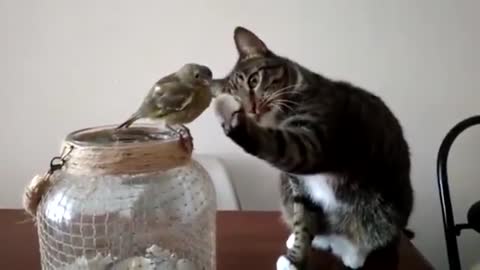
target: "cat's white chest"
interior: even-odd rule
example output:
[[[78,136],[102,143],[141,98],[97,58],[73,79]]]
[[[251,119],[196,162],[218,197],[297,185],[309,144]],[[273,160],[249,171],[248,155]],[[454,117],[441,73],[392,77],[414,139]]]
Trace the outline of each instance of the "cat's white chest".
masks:
[[[335,195],[335,193],[332,186],[328,183],[338,176],[331,174],[315,174],[313,175],[302,175],[296,176],[303,180],[305,191],[310,197],[311,200],[323,207],[324,211],[331,211],[337,208],[340,204]]]

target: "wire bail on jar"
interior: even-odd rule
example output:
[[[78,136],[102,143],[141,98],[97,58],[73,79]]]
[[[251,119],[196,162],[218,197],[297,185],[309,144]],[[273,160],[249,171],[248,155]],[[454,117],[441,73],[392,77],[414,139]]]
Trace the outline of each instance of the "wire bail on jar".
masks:
[[[51,177],[55,171],[60,170],[64,166],[69,155],[73,150],[74,147],[71,145],[67,147],[64,147],[62,153],[58,156],[53,157],[50,162],[50,168],[45,174],[41,175],[35,175],[28,185],[25,189],[22,200],[25,211],[35,219],[38,206],[43,196],[49,189],[52,183],[51,181]]]

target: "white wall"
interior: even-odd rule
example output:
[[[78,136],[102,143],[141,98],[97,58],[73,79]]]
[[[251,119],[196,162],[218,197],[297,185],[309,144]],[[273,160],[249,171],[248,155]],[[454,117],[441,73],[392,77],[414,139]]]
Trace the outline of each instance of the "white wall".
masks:
[[[413,177],[417,202],[412,224],[418,235],[416,244],[439,269],[446,269],[446,259],[434,167],[437,148],[444,134],[456,122],[479,111],[480,101],[478,78],[480,66],[479,46],[480,2],[476,1],[263,1],[119,1],[115,0],[101,1],[40,1],[0,0],[0,110],[2,117],[0,177],[3,186],[0,197],[0,207],[20,207],[20,196],[23,187],[34,174],[45,171],[50,157],[57,153],[60,142],[65,134],[76,129],[121,121],[135,109],[143,95],[155,80],[186,62],[198,62],[208,64],[217,76],[225,74],[232,66],[236,58],[232,37],[233,26],[243,25],[257,32],[276,53],[286,55],[315,70],[336,78],[344,78],[370,89],[384,98],[401,120],[412,148],[413,160]],[[192,126],[197,152],[217,154],[226,161],[246,209],[277,209],[277,187],[276,172],[257,160],[247,156],[224,137],[209,110]],[[464,221],[465,208],[479,197],[477,176],[480,170],[475,164],[479,156],[478,141],[480,134],[476,129],[463,139],[452,155],[452,179],[458,217]],[[473,261],[474,246],[478,252],[479,237],[471,233],[462,238],[462,252],[469,263]]]

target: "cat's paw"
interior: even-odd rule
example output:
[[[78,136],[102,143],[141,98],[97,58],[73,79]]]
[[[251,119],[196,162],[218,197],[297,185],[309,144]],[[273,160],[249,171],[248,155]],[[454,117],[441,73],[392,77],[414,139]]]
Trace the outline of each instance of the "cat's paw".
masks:
[[[345,266],[351,269],[361,269],[365,263],[366,257],[364,254],[357,252],[353,252],[351,253],[343,254],[341,257],[341,259],[344,265]]]
[[[316,235],[312,241],[312,248],[319,250],[329,250],[330,248],[330,240],[327,236],[317,235]]]
[[[370,251],[370,249],[355,244],[347,238],[343,236],[337,236],[330,236],[330,245],[333,253],[342,260],[344,266],[348,267],[352,269],[359,269],[363,266]]]
[[[361,269],[364,263],[366,258],[363,256],[359,256],[355,254],[349,254],[351,255],[343,256],[342,255],[342,259],[343,265],[344,265],[350,269]]]
[[[295,240],[295,236],[292,232],[288,238],[286,242],[286,247],[289,249],[293,248]]]
[[[282,255],[277,259],[276,266],[276,270],[298,270],[298,268],[292,263],[287,258],[287,257]]]
[[[215,114],[218,120],[221,124],[226,134],[231,130],[239,125],[239,114],[242,113],[242,106],[240,102],[233,96],[229,94],[221,94],[215,98],[214,103],[214,108]]]

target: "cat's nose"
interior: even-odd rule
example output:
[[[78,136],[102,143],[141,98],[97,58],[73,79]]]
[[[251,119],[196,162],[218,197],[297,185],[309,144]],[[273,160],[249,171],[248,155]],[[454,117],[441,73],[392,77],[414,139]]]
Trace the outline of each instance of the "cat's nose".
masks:
[[[250,105],[248,106],[246,111],[249,113],[254,114],[256,114],[256,111],[254,107]]]

